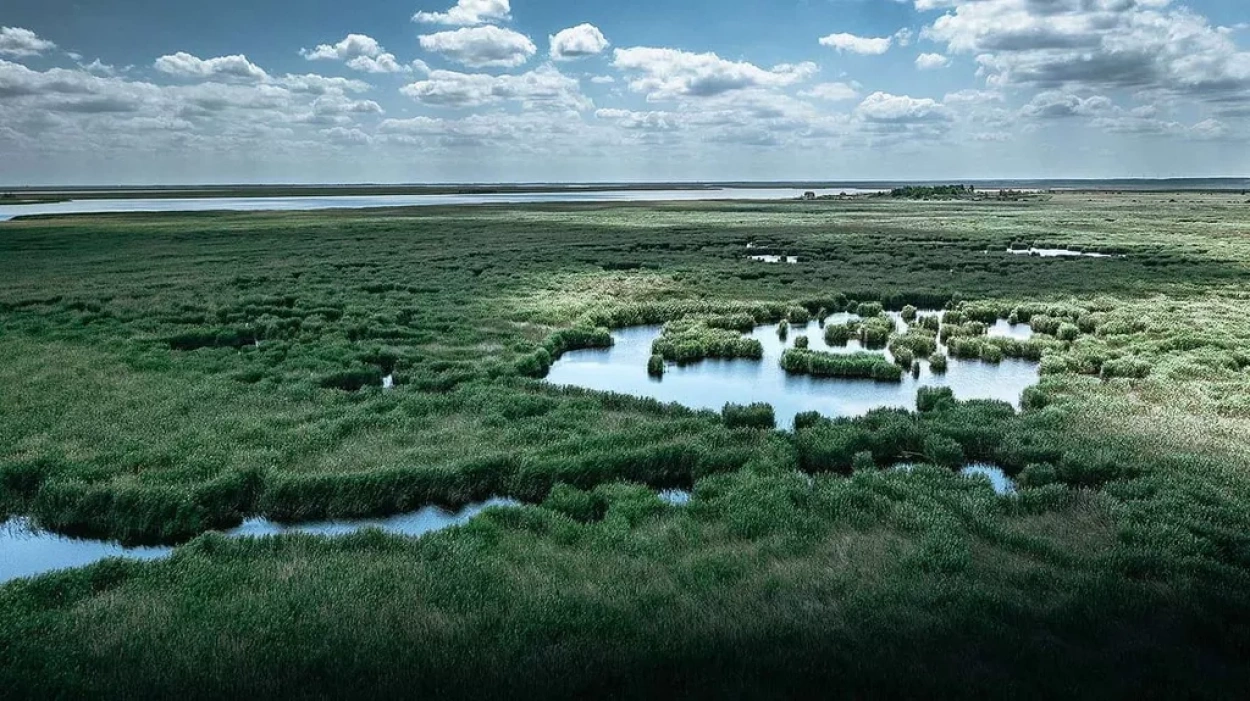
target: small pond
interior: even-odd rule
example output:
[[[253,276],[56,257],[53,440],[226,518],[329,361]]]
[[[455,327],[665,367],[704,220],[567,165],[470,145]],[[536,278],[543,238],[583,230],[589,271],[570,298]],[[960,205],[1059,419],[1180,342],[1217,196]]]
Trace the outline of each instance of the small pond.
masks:
[[[915,408],[917,390],[922,386],[950,386],[958,399],[990,399],[1006,401],[1018,408],[1023,391],[1039,381],[1039,363],[1011,358],[997,364],[951,358],[946,374],[932,373],[925,359],[918,379],[906,373],[901,382],[893,383],[789,375],[780,368],[780,357],[799,335],[808,337],[810,350],[850,354],[864,349],[854,340],[845,347],[828,347],[819,324],[813,322],[805,326],[792,326],[786,342],[779,340],[776,325],[760,326],[747,335],[760,341],[765,352],[762,361],[710,359],[686,366],[668,365],[663,379],[652,378],[646,371],[653,341],[661,334],[661,326],[632,327],[614,332],[615,346],[610,349],[582,350],[567,353],[552,365],[547,382],[650,398],[718,412],[726,403],[745,404],[765,401],[773,406],[779,427],[790,428],[797,413],[816,411],[831,417],[857,416],[879,407]],[[1033,334],[1027,325],[1011,325],[1004,320],[992,328],[992,334],[1026,339]],[[847,313],[830,316],[826,323],[837,324],[855,318]],[[888,356],[887,350],[873,351]]]
[[[692,493],[690,491],[674,489],[660,491],[658,495],[661,500],[671,505],[678,506],[682,506],[688,504],[692,497]]]
[[[1083,252],[1069,249],[1051,248],[1030,248],[1028,249],[1008,249],[1006,252],[1017,255],[1027,255],[1045,258],[1074,257],[1103,258],[1110,258],[1117,257],[1110,254],[1090,252]]]
[[[128,547],[105,541],[73,538],[37,529],[27,519],[19,518],[0,524],[0,583],[68,568],[85,566],[110,557],[121,557],[139,560],[153,560],[169,556],[174,549],[168,546]],[[495,506],[513,506],[520,503],[510,499],[494,499],[469,505],[454,513],[432,505],[415,512],[379,519],[342,520],[294,524],[281,524],[261,518],[249,519],[238,527],[225,532],[228,537],[258,537],[296,533],[329,536],[341,536],[372,528],[395,534],[418,536],[466,523],[486,509]]]
[[[971,463],[957,471],[959,475],[967,478],[988,479],[991,486],[995,493],[1002,495],[1014,494],[1017,490],[1016,482],[998,466],[986,463]],[[891,469],[908,472],[915,468],[916,464],[906,463],[897,464]]]

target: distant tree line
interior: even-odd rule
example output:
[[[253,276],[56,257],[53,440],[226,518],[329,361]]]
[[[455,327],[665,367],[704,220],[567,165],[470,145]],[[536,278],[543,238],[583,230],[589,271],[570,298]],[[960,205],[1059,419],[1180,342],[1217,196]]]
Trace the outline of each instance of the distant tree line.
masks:
[[[890,196],[894,198],[917,199],[958,199],[972,197],[975,193],[974,187],[966,185],[939,185],[937,186],[907,186],[891,190]]]
[[[892,189],[887,196],[894,198],[926,200],[976,199],[978,200],[993,199],[1014,201],[1037,198],[1037,194],[1011,189],[1000,189],[996,192],[977,191],[972,185],[939,185],[935,186],[908,186]]]

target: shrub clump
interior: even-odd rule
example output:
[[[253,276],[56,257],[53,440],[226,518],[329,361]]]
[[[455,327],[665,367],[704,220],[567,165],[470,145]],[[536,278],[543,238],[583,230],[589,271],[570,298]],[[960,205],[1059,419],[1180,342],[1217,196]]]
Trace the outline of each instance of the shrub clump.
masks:
[[[1149,362],[1135,357],[1122,358],[1106,360],[1102,365],[1100,375],[1103,379],[1122,378],[1128,378],[1139,379],[1147,377],[1151,371],[1151,366]]]
[[[804,374],[819,377],[833,377],[851,379],[871,379],[881,381],[897,382],[901,381],[903,370],[899,365],[892,363],[883,356],[870,353],[857,353],[846,355],[841,355],[801,349],[787,349],[781,359],[781,367],[789,374]]]
[[[804,307],[795,305],[787,311],[786,319],[789,323],[802,326],[808,324],[811,318],[810,312]]]
[[[797,414],[794,421],[794,425],[795,431],[799,431],[807,429],[819,424],[825,419],[819,412],[813,411],[808,411]]]
[[[865,319],[860,326],[860,339],[865,348],[876,349],[884,348],[888,345],[891,335],[895,329],[893,320],[884,316],[878,316]]]
[[[1061,325],[1065,322],[1062,319],[1043,314],[1032,317],[1029,323],[1034,332],[1049,335],[1057,335]]]
[[[809,338],[806,336],[800,336],[795,339],[794,347],[801,350],[808,349],[809,345]]]
[[[686,319],[665,324],[662,335],[653,343],[652,352],[668,361],[680,363],[690,363],[709,358],[735,358],[760,359],[763,355],[763,348],[758,340],[743,337],[735,331],[710,327],[703,319]]]
[[[726,404],[722,411],[722,418],[726,426],[731,429],[742,428],[772,430],[776,424],[774,411],[772,405],[765,403],[755,403],[747,406],[732,404]]]
[[[585,327],[576,327],[558,331],[548,336],[543,345],[553,359],[558,359],[563,353],[574,350],[601,348],[609,348],[614,345],[614,341],[609,330],[604,327],[593,328]]]
[[[903,349],[908,350],[914,357],[929,356],[937,351],[937,341],[936,336],[926,330],[918,329],[911,329],[908,333],[896,336],[889,342],[889,350],[896,355]]]
[[[944,406],[953,406],[955,403],[955,397],[952,389],[948,387],[921,387],[917,393],[917,410],[922,413],[930,412],[935,410]]]
[[[855,314],[866,319],[872,317],[876,317],[884,314],[884,308],[882,304],[878,302],[864,302],[858,304],[855,309]]]
[[[910,370],[915,360],[915,356],[911,350],[905,347],[901,347],[896,349],[893,353],[894,361],[899,367]]]
[[[858,337],[859,331],[859,326],[858,322],[846,322],[848,323],[825,326],[824,337],[827,345],[835,347],[839,347],[846,346],[852,338]]]
[[[574,520],[584,523],[594,522],[602,520],[608,509],[607,500],[600,494],[594,491],[585,491],[566,484],[558,484],[551,491],[543,502],[542,507],[565,515]]]
[[[948,360],[947,356],[941,353],[934,353],[929,357],[930,369],[934,374],[943,374],[947,372],[948,368]]]
[[[665,370],[665,361],[662,355],[652,355],[647,365],[648,374],[653,377],[663,377]]]
[[[754,329],[757,324],[756,320],[752,315],[744,313],[736,313],[732,314],[712,315],[705,318],[706,325],[711,328],[737,331],[743,333],[749,332]]]
[[[1043,409],[1051,403],[1051,399],[1047,393],[1039,387],[1033,386],[1025,389],[1022,396],[1022,406],[1026,411]]]
[[[980,359],[988,363],[997,364],[1003,362],[1004,358],[1003,350],[997,345],[987,343],[982,345],[980,352]]]

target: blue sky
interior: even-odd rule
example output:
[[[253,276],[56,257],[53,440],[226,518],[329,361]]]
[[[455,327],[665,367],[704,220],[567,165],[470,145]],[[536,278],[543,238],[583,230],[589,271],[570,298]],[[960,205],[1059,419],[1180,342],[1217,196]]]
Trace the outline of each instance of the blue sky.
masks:
[[[1246,175],[1250,161],[1250,9],[1242,0],[642,0],[627,3],[562,0],[431,0],[173,3],[157,0],[6,0],[0,11],[0,184],[283,182],[420,182],[991,178],[1000,177],[1144,177]]]

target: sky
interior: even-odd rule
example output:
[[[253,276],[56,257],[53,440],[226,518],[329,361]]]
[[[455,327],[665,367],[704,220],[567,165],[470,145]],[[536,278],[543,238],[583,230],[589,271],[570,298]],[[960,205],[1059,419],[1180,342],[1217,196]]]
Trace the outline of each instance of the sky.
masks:
[[[709,181],[1163,177],[1247,176],[1250,172],[1250,7],[1245,0],[366,0],[218,0],[207,4],[156,0],[4,0],[0,8],[0,185]]]

